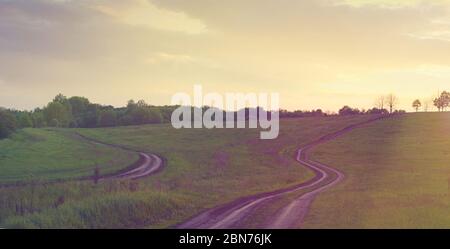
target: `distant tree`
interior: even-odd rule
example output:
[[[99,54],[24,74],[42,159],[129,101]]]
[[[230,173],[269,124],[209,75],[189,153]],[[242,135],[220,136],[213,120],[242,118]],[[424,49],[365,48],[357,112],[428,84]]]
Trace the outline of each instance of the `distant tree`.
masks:
[[[131,110],[137,107],[137,106],[134,100],[132,99],[128,101],[127,104],[127,110]]]
[[[450,93],[445,91],[443,92],[442,92],[440,96],[434,99],[434,104],[438,109],[438,111],[444,111],[449,107],[450,103]]]
[[[69,104],[70,103],[72,110],[73,115],[78,115],[84,113],[87,109],[90,103],[88,99],[84,97],[77,96],[73,96],[68,99]]]
[[[386,97],[384,96],[379,96],[375,101],[375,107],[377,107],[377,109],[381,110],[385,109],[386,99]]]
[[[443,107],[442,99],[439,97],[437,99],[436,97],[433,101],[434,106],[436,106],[436,107],[440,113],[441,111],[441,110]]]
[[[281,109],[277,112],[279,112],[279,117],[282,118],[288,118],[307,117],[318,117],[332,115],[330,112],[322,112],[324,111],[320,109],[308,111],[304,111],[300,110],[290,111],[282,109]]]
[[[413,102],[412,107],[415,108],[415,109],[417,113],[419,109],[422,105],[422,102],[421,104],[420,100],[417,99]]]
[[[68,98],[65,96],[61,94],[57,94],[53,100],[53,102],[57,102],[62,104],[62,105],[66,107],[67,110],[71,113],[72,113],[72,107],[70,102]]]
[[[148,107],[148,104],[143,100],[139,100],[136,104],[137,107],[139,108]]]
[[[386,98],[387,103],[389,107],[389,112],[392,113],[393,113],[393,112],[397,106],[398,104],[398,98],[393,94],[389,94]]]
[[[57,127],[61,126],[62,127],[68,127],[70,123],[71,119],[71,114],[67,108],[61,102],[57,101],[52,101],[54,102],[50,102],[44,110],[44,116],[46,120],[47,124],[51,125],[49,126],[54,126],[55,122],[54,120],[56,120],[58,125],[57,126]]]
[[[366,111],[367,114],[388,114],[389,112],[389,111],[385,109],[380,109],[375,107]]]
[[[448,92],[444,91],[441,95],[442,99],[443,97],[444,106],[444,110],[446,110],[450,105],[450,92]]]
[[[98,121],[102,106],[97,104],[89,104],[85,110],[84,112],[83,112],[75,118],[77,123],[78,128],[79,127],[88,128],[92,128],[97,126]]]
[[[361,114],[360,110],[356,109],[354,109],[348,106],[345,106],[339,110],[339,115],[345,116],[348,115],[352,115]]]
[[[67,97],[60,93],[58,94],[54,97],[53,101],[56,102],[62,103],[62,104],[67,102],[68,101]]]
[[[404,114],[407,112],[404,110],[396,110],[392,113],[395,114]]]
[[[153,107],[147,104],[144,100],[139,100],[136,104],[133,100],[129,100],[124,114],[120,118],[119,123],[122,125],[135,125],[155,123],[162,123],[164,119],[162,114],[159,108]],[[169,118],[171,117],[166,117]]]
[[[65,96],[61,94],[57,94],[53,100],[53,102],[54,102],[62,104],[67,111],[67,120],[59,120],[61,126],[62,125],[64,127],[69,127],[73,120],[72,110],[72,106],[68,98]]]
[[[423,110],[424,112],[428,112],[430,108],[430,102],[433,102],[429,100],[431,99],[425,99],[421,102],[423,102]]]
[[[47,124],[44,117],[43,111],[39,110],[41,109],[36,109],[31,115],[31,116],[33,123],[33,127],[36,128],[41,128],[47,126]]]
[[[0,139],[3,138],[5,138],[12,134],[17,128],[17,121],[15,115],[14,115],[9,111],[5,109],[0,109]]]
[[[20,128],[24,128],[33,127],[33,122],[31,116],[28,112],[22,112],[18,114],[18,124]]]
[[[88,99],[84,97],[75,96],[68,99],[69,104],[70,102],[71,111],[73,118],[73,123],[77,126],[81,126],[85,124],[86,120],[85,120],[90,103]]]

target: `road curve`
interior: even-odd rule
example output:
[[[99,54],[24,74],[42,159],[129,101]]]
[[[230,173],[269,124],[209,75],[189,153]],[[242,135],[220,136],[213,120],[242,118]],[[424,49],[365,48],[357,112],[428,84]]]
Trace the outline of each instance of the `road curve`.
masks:
[[[291,228],[299,223],[301,224],[305,217],[309,209],[310,205],[316,196],[322,192],[332,187],[340,182],[344,179],[345,175],[341,172],[333,168],[317,162],[306,159],[301,159],[302,152],[299,148],[298,153],[297,161],[310,168],[316,168],[321,174],[323,176],[322,180],[315,185],[322,185],[302,195],[296,199],[279,211],[267,226],[269,228],[279,229],[286,228]],[[331,181],[323,185],[321,183],[326,181],[324,180],[329,178],[333,178]],[[336,176],[332,177],[327,171],[332,171],[330,172]],[[291,218],[295,216],[295,219]]]
[[[342,181],[345,177],[343,173],[331,167],[309,159],[308,152],[320,144],[330,141],[354,129],[386,117],[384,116],[378,116],[378,117],[356,124],[348,126],[343,129],[320,138],[299,149],[296,156],[296,161],[314,172],[315,176],[308,181],[289,188],[282,189],[275,191],[241,198],[230,203],[210,209],[176,226],[175,228],[184,229],[190,228],[197,229],[218,229],[239,228],[243,219],[247,217],[259,207],[270,201],[287,194],[307,189],[307,191],[280,210],[275,216],[271,218],[264,224],[262,228],[291,228],[297,224],[301,224],[308,211],[310,205],[317,195]]]
[[[116,179],[128,179],[133,180],[148,176],[153,174],[159,171],[163,166],[164,162],[162,158],[157,155],[138,151],[122,146],[113,144],[105,143],[100,141],[83,135],[79,133],[76,133],[77,136],[94,144],[98,144],[111,147],[122,149],[122,150],[134,152],[139,154],[139,159],[131,165],[125,169],[115,173],[106,175],[100,176],[99,180]]]

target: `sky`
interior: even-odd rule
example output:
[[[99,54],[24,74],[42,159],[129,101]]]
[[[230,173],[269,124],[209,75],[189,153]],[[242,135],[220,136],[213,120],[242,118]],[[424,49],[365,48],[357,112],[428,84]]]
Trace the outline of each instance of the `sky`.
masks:
[[[170,104],[171,97],[178,92],[192,93],[194,84],[202,84],[204,92],[279,92],[281,106],[286,109],[320,109],[334,111],[345,105],[361,108],[372,108],[378,96],[393,93],[399,97],[399,108],[411,111],[413,99],[428,101],[440,91],[450,89],[450,0],[229,0],[225,1],[205,0],[0,0],[0,106],[28,110],[44,106],[58,93],[70,96],[84,96],[96,103],[124,106],[129,99],[143,99],[150,104],[159,105]]]

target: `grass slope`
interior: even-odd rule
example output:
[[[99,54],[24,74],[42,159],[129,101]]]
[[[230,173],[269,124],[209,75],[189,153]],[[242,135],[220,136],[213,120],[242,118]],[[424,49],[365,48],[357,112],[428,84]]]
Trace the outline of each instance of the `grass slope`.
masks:
[[[346,174],[345,181],[326,193],[321,194],[313,204],[310,212],[306,219],[305,227],[312,228],[450,228],[450,196],[449,192],[450,174],[450,113],[420,113],[405,115],[373,123],[365,128],[356,130],[332,142],[320,146],[313,155],[314,159],[334,166]]]
[[[79,228],[122,227],[165,227],[176,224],[205,209],[248,195],[294,185],[312,177],[312,173],[297,163],[294,159],[295,152],[298,147],[320,137],[325,133],[330,133],[351,124],[360,122],[373,117],[367,116],[348,117],[306,118],[281,120],[281,135],[275,140],[259,140],[259,131],[252,129],[186,129],[176,130],[168,125],[153,125],[96,129],[83,129],[77,130],[82,134],[105,142],[123,145],[137,150],[156,153],[167,159],[167,166],[158,174],[135,182],[125,181],[109,181],[95,185],[89,182],[63,183],[50,186],[31,186],[6,189],[0,189],[0,225],[8,227],[75,227]]]
[[[138,159],[138,154],[106,146],[90,143],[69,133],[54,130],[40,129],[24,129],[15,134],[9,139],[0,140],[0,184],[37,180],[41,181],[66,179],[92,175],[96,166],[100,167],[100,172],[104,174],[113,172],[125,167]]]

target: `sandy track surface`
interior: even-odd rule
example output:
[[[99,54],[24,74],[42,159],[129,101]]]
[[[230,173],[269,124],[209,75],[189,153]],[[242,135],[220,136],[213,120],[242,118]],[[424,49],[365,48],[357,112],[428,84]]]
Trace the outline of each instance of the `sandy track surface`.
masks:
[[[148,176],[153,174],[159,171],[163,166],[163,159],[155,154],[146,153],[134,150],[123,146],[106,143],[100,141],[80,134],[76,133],[77,136],[92,143],[117,148],[128,151],[134,152],[139,154],[139,160],[135,162],[129,166],[125,169],[115,173],[107,175],[100,176],[99,180],[114,179],[129,179],[133,180]]]
[[[184,229],[186,228],[203,229],[216,229],[241,228],[241,222],[253,213],[259,207],[284,195],[300,191],[306,191],[294,200],[289,203],[278,211],[274,217],[269,217],[261,228],[291,228],[301,224],[308,212],[311,203],[317,195],[339,183],[344,179],[345,175],[336,169],[318,162],[309,159],[308,154],[312,149],[321,144],[332,140],[342,135],[355,129],[383,118],[385,116],[382,116],[360,123],[348,126],[341,130],[324,136],[297,150],[296,160],[302,165],[313,171],[315,175],[312,179],[292,187],[242,198],[226,204],[208,210],[180,224],[176,228]]]

